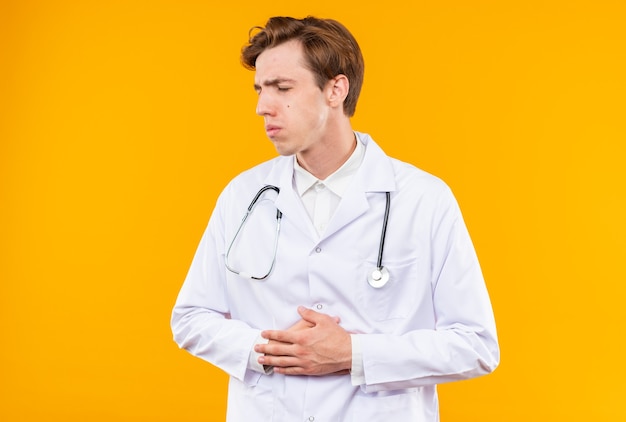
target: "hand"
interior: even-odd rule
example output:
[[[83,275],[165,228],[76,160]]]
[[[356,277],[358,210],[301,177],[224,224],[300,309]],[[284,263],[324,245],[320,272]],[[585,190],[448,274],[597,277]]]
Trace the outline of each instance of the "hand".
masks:
[[[259,358],[259,364],[273,366],[275,373],[290,375],[311,375],[348,374],[351,367],[351,361],[352,355],[350,334],[338,325],[340,319],[299,306],[298,311],[302,319],[287,330],[268,330],[262,332],[262,336],[269,340],[268,344],[260,344],[255,346],[255,351],[264,355]]]

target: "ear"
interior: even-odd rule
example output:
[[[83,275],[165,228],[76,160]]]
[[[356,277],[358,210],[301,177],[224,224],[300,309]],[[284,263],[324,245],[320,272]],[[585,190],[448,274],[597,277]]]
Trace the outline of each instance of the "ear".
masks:
[[[327,86],[328,90],[328,97],[329,105],[336,107],[343,107],[343,103],[348,94],[349,90],[349,80],[345,75],[341,74],[333,78],[329,81]]]

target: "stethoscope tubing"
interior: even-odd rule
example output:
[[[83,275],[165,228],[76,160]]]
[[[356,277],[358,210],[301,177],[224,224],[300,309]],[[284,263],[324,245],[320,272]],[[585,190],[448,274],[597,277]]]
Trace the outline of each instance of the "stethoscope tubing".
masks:
[[[280,193],[280,189],[272,185],[266,185],[261,188],[254,197],[249,206],[226,252],[225,259],[225,265],[228,270],[240,276],[256,280],[264,280],[271,274],[275,266],[282,217],[282,213],[277,207],[276,222],[277,220],[274,244],[273,258],[269,269],[264,276],[259,277],[251,275],[233,268],[229,264],[229,258],[231,250],[248,217],[252,212],[261,195],[268,190],[273,190],[277,193]],[[386,196],[386,202],[376,265],[375,269],[368,275],[368,283],[375,288],[381,288],[389,281],[389,272],[382,265],[382,261],[390,208],[390,192],[385,192]]]
[[[225,265],[227,269],[235,274],[248,278],[256,280],[264,280],[271,274],[275,266],[282,216],[282,212],[277,209],[276,220],[277,220],[272,263],[267,273],[263,276],[259,277],[236,270],[229,265],[229,260],[230,252],[240,232],[245,224],[247,219],[252,212],[261,195],[268,190],[273,190],[277,193],[281,192],[278,187],[271,185],[266,185],[259,190],[251,202],[227,250],[225,257]]]
[[[379,248],[378,256],[376,265],[378,270],[382,270],[382,260],[388,221],[390,208],[390,192],[386,192],[386,203],[384,215],[383,219],[383,223],[380,241]]]

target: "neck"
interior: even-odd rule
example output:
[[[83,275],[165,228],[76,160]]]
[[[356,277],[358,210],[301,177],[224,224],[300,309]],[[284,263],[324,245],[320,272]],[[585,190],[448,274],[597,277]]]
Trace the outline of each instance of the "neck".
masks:
[[[302,151],[296,155],[299,165],[320,180],[324,180],[342,166],[349,158],[355,149],[356,145],[356,137],[352,129],[348,126],[347,130],[338,131],[334,136],[323,138],[317,144],[315,150]]]

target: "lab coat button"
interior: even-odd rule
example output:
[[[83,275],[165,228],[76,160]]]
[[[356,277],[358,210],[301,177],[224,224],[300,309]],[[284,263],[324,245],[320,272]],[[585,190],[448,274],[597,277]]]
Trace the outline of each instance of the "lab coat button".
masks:
[[[315,190],[319,192],[320,191],[324,189],[325,187],[325,185],[321,183],[317,183],[315,186]]]
[[[317,304],[316,307],[319,311],[320,310],[323,308],[323,305],[321,304]]]
[[[320,247],[316,247],[315,252],[320,253],[322,249]]]
[[[313,422],[315,420],[314,416],[310,416],[308,419],[308,421]]]

